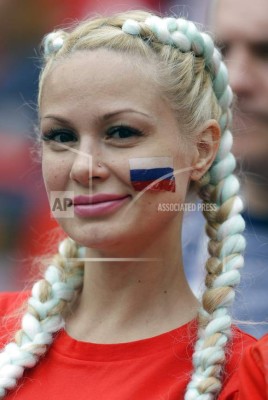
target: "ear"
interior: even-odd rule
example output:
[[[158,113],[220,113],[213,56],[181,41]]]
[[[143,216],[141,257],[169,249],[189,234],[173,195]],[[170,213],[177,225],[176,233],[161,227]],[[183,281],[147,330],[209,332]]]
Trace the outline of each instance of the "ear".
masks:
[[[196,181],[200,179],[207,171],[210,167],[216,156],[220,142],[220,138],[221,134],[219,125],[216,120],[212,120],[207,121],[203,127],[201,132],[196,136],[195,143],[196,148],[192,166],[193,168],[190,179]]]

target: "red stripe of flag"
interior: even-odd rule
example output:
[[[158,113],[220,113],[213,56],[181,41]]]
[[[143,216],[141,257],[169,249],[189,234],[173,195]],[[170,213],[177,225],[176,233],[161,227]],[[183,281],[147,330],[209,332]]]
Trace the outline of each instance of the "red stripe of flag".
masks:
[[[175,192],[175,179],[166,179],[156,182],[155,180],[141,181],[132,181],[133,186],[136,191],[140,191],[144,190],[147,186],[153,183],[155,183],[147,189],[153,191],[168,191]]]

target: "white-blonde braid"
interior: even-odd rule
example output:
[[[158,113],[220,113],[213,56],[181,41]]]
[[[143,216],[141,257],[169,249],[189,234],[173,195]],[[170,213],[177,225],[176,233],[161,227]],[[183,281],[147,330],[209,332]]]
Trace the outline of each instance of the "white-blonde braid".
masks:
[[[70,261],[70,258],[77,258],[79,250],[78,247],[72,239],[68,238],[59,243],[59,253],[55,256],[51,265],[49,265],[44,274],[44,279],[37,281],[32,288],[31,296],[28,300],[28,310],[22,318],[21,330],[17,332],[14,341],[7,344],[0,354],[0,398],[3,399],[9,389],[13,389],[17,385],[17,381],[21,378],[24,372],[25,368],[31,368],[35,366],[41,356],[46,352],[48,347],[53,342],[53,334],[61,329],[64,325],[64,320],[62,314],[67,303],[72,301],[77,290],[81,289],[83,278],[83,263],[79,261]]]
[[[231,117],[232,90],[228,84],[228,75],[226,66],[222,61],[220,53],[214,46],[212,39],[205,33],[200,33],[194,24],[183,19],[153,17],[146,18],[145,23],[162,43],[177,47],[182,52],[193,52],[196,57],[203,57],[205,61],[205,67],[211,74],[213,89],[221,109],[220,125],[222,134],[219,149],[215,161],[210,169],[200,182],[200,195],[204,202],[216,204],[216,211],[204,213],[207,220],[207,232],[210,238],[209,247],[210,257],[207,263],[208,274],[206,279],[207,289],[204,294],[202,308],[199,313],[199,323],[198,338],[193,356],[194,370],[185,395],[185,400],[210,400],[216,397],[222,387],[221,380],[222,371],[225,360],[225,348],[231,333],[231,318],[228,313],[228,308],[232,303],[235,297],[234,286],[240,282],[240,275],[239,270],[243,265],[243,258],[241,254],[245,248],[245,240],[241,234],[246,226],[240,214],[243,208],[242,200],[237,196],[239,189],[239,183],[233,172],[236,166],[236,161],[231,152],[232,142],[232,135],[229,129]],[[141,25],[133,20],[127,20],[122,27],[123,32],[133,35],[140,35],[142,30]]]

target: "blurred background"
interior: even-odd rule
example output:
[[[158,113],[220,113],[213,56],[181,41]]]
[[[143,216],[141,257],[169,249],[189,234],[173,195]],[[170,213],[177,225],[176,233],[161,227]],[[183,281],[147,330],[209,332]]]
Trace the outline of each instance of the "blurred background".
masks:
[[[39,256],[49,251],[55,250],[55,235],[50,233],[57,231],[56,236],[61,234],[56,222],[51,216],[41,174],[41,167],[38,155],[38,145],[36,139],[38,128],[36,106],[38,79],[40,68],[39,48],[42,37],[56,27],[65,26],[92,13],[108,14],[114,11],[123,10],[131,8],[147,8],[163,13],[181,15],[191,18],[196,21],[204,21],[208,1],[204,0],[200,1],[146,0],[75,0],[0,0],[0,158],[0,291],[13,291],[23,288],[34,277],[36,265],[32,263]]]

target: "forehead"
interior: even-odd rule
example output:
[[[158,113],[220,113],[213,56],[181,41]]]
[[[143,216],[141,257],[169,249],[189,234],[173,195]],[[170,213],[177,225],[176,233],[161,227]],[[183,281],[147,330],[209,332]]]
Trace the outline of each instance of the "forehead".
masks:
[[[103,49],[89,51],[81,51],[73,53],[71,56],[54,64],[45,79],[42,90],[40,113],[44,109],[51,108],[55,111],[61,111],[61,108],[70,109],[86,106],[88,111],[89,103],[92,108],[100,107],[102,108],[111,107],[111,102],[118,105],[131,106],[131,103],[139,103],[143,106],[148,106],[156,100],[159,96],[159,92],[155,77],[156,73],[154,65],[140,58],[129,55]]]
[[[226,40],[246,40],[251,41],[268,39],[268,0],[218,0],[215,8],[215,12],[212,18],[212,23],[217,37]]]

